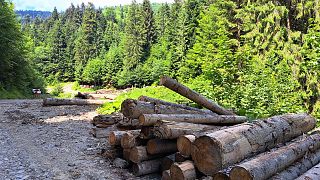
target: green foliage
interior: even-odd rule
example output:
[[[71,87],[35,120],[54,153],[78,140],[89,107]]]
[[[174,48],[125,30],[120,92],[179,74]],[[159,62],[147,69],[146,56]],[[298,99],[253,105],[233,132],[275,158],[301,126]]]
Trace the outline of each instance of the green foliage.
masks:
[[[95,59],[89,60],[85,68],[84,68],[82,77],[83,81],[88,82],[86,83],[97,85],[101,85],[102,83],[102,78],[103,78],[105,73],[106,73],[105,63],[103,60],[96,58],[98,59]]]
[[[63,85],[61,83],[57,83],[59,84],[54,85],[51,92],[49,93],[53,96],[60,96],[58,95],[63,94],[64,90],[63,92]]]

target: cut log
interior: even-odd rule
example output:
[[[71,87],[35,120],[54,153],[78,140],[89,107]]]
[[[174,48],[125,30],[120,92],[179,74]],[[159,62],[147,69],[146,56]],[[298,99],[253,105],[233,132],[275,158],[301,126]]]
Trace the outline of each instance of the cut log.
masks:
[[[316,120],[312,116],[303,113],[301,114],[291,114],[279,116],[275,116],[267,119],[256,121],[252,123],[246,123],[222,130],[211,133],[197,138],[192,147],[192,157],[198,169],[203,173],[207,175],[213,175],[222,169],[227,167],[227,166],[241,161],[258,153],[274,147],[278,144],[286,142],[311,130],[316,126]]]
[[[131,130],[133,131],[129,131],[124,134],[123,135],[121,139],[121,147],[125,149],[129,149],[134,147],[136,146],[143,145],[143,140],[139,138],[140,132],[140,130]]]
[[[297,178],[317,164],[320,163],[320,150],[319,148],[316,152],[308,154],[308,155],[302,158],[298,161],[292,165],[281,172],[277,174],[271,178],[269,179],[276,180],[290,180],[295,179]]]
[[[230,180],[230,169],[229,171],[225,169],[226,170],[222,170],[215,174],[213,178],[213,180]]]
[[[137,99],[140,101],[148,102],[153,103],[159,105],[173,106],[173,107],[185,109],[194,111],[198,111],[204,114],[206,114],[217,115],[217,114],[209,110],[202,109],[191,107],[186,105],[173,103],[165,101],[158,99],[153,98],[145,96],[141,96]]]
[[[147,148],[144,146],[136,146],[131,149],[130,156],[130,160],[135,163],[137,163],[148,160],[154,159],[165,156],[167,155],[159,154],[155,155],[151,155],[147,153]]]
[[[154,135],[159,138],[162,139],[177,139],[179,136],[203,132],[211,130],[219,130],[224,128],[226,127],[220,126],[207,125],[197,124],[188,123],[178,122],[159,122],[155,125],[154,130]]]
[[[195,167],[192,161],[184,161],[186,162],[179,163],[175,163],[171,166],[170,171],[170,175],[172,179],[177,180],[195,180],[196,178],[196,172]]]
[[[230,173],[230,178],[233,180],[262,180],[267,179],[278,172],[280,172],[289,166],[309,152],[309,150],[320,148],[320,134],[317,134],[304,138],[291,144],[277,149],[269,153],[266,153],[254,158],[253,159],[235,166],[232,169]]]
[[[110,101],[102,100],[93,100],[75,99],[63,99],[51,98],[47,98],[43,100],[43,106],[53,106],[70,105],[101,105],[107,102],[111,102]]]
[[[131,149],[123,149],[123,159],[128,160],[126,161],[130,161],[130,155]]]
[[[162,171],[169,170],[171,166],[175,161],[175,154],[174,154],[167,156],[162,159],[161,165],[161,169]]]
[[[169,77],[165,76],[162,76],[160,80],[160,85],[162,85],[174,91],[183,96],[208,109],[218,114],[223,115],[233,115],[235,114],[231,111],[224,108],[220,106],[216,103],[210,100],[209,100],[200,94],[183,85],[179,83],[175,80]]]
[[[143,139],[150,139],[155,138],[154,131],[154,127],[152,126],[153,127],[149,126],[143,126],[141,127],[140,138]]]
[[[148,174],[155,173],[160,171],[161,163],[161,159],[156,159],[154,160],[144,161],[137,164],[134,164],[132,168],[134,176],[140,176]]]
[[[297,178],[296,180],[319,180],[320,178],[320,163],[316,165],[309,170],[305,173]]]
[[[118,115],[98,115],[94,117],[93,116],[92,124],[96,126],[97,125],[101,124],[106,125],[112,125],[117,123],[121,120],[120,119]]]
[[[94,137],[99,138],[108,138],[110,131],[109,129],[105,128],[92,128],[92,133]]]
[[[153,155],[154,154],[158,154],[173,153],[177,151],[177,149],[176,140],[157,139],[152,139],[147,142],[147,151],[148,153]]]
[[[244,122],[247,121],[247,117],[243,116],[223,115],[217,115],[197,114],[144,114],[139,117],[139,124],[143,126],[150,126],[154,125],[159,121],[163,120],[168,121],[181,122],[185,122],[197,124],[239,124]]]
[[[161,180],[171,180],[170,171],[171,170],[166,170],[162,172],[162,176]]]
[[[192,146],[196,138],[196,136],[194,135],[183,135],[179,137],[177,141],[177,147],[182,156],[189,157],[191,154]]]
[[[108,141],[110,145],[114,146],[121,145],[121,138],[124,137],[122,136],[128,132],[125,131],[112,131],[114,132],[110,132],[108,137]]]
[[[175,162],[183,162],[187,160],[190,160],[190,158],[182,155],[180,152],[176,152],[175,155]]]
[[[129,128],[131,127],[133,129],[140,129],[141,127],[139,124],[139,120],[137,119],[130,119],[125,117],[124,116],[122,120],[118,122],[118,127],[129,127]]]
[[[190,110],[184,109],[171,106],[162,105],[158,105],[151,103],[142,101],[138,101],[133,99],[127,99],[121,103],[121,111],[125,117],[133,119],[139,118],[140,115],[145,114],[200,114],[205,112]]]

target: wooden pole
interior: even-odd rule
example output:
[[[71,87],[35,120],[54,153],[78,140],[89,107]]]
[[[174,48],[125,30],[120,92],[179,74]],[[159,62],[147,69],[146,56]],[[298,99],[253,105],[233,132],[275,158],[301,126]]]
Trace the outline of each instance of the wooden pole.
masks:
[[[172,179],[177,180],[195,180],[196,178],[196,172],[195,167],[192,161],[184,161],[186,162],[179,163],[175,163],[171,166],[170,171],[170,175]]]
[[[218,114],[225,115],[234,115],[234,113],[220,106],[216,103],[210,100],[209,100],[200,94],[179,83],[175,80],[170,78],[171,77],[163,76],[160,80],[160,85],[162,85],[170,89],[187,98],[208,109]]]
[[[181,122],[185,122],[197,124],[238,124],[247,121],[247,117],[243,116],[223,115],[217,115],[197,114],[142,114],[139,118],[139,124],[143,126],[150,126],[154,125],[159,121],[163,120],[168,121]]]
[[[147,152],[152,155],[157,154],[173,153],[177,151],[177,149],[176,140],[157,139],[152,139],[147,142]]]
[[[241,161],[258,153],[266,150],[266,149],[275,147],[277,144],[286,142],[311,130],[316,126],[316,120],[312,116],[303,113],[301,114],[289,114],[280,116],[276,116],[266,119],[256,121],[252,123],[246,123],[208,134],[197,138],[193,144],[192,149],[192,158],[199,171],[207,175],[213,175],[222,169],[228,166]]]

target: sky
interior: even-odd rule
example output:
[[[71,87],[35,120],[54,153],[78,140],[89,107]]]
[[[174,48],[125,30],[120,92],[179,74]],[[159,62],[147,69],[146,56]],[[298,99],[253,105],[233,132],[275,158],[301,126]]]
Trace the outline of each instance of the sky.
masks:
[[[16,11],[17,10],[37,10],[48,11],[52,11],[54,7],[57,7],[58,11],[63,11],[69,7],[72,2],[75,5],[79,4],[80,5],[83,1],[86,5],[86,3],[91,2],[97,7],[113,6],[118,5],[124,5],[129,4],[133,1],[131,0],[12,0],[13,4],[14,3]],[[166,2],[170,3],[174,1],[175,0],[150,0],[151,3],[155,2],[159,3]],[[138,3],[143,1],[141,0],[136,0]]]

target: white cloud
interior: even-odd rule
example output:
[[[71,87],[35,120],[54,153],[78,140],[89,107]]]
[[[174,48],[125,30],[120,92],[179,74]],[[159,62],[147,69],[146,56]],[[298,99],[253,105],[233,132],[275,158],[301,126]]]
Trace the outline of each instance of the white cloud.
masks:
[[[97,7],[113,6],[123,4],[121,5],[131,4],[132,0],[12,0],[12,1],[15,5],[15,9],[18,10],[35,10],[52,11],[55,6],[60,11],[66,10],[65,9],[72,3],[75,5],[79,4],[80,5],[83,1],[86,5],[89,2],[91,2]],[[167,2],[171,3],[174,0],[149,0],[152,2],[159,2],[157,3]],[[144,0],[137,0],[137,2],[141,2]]]

